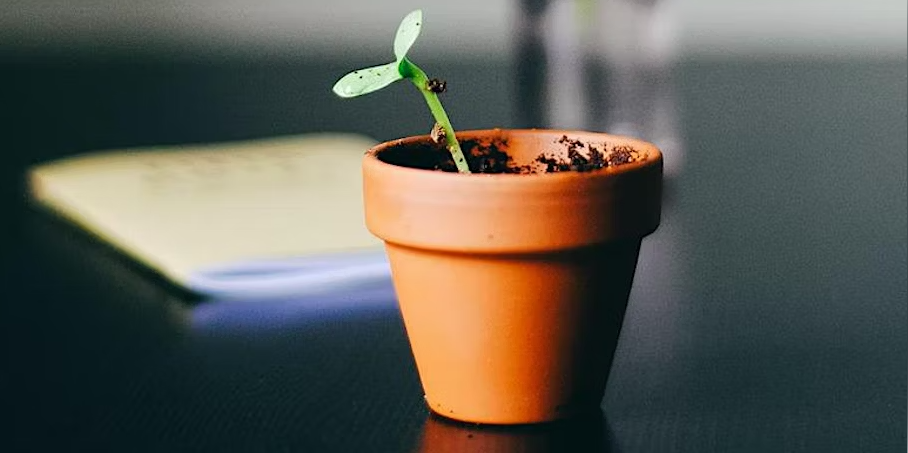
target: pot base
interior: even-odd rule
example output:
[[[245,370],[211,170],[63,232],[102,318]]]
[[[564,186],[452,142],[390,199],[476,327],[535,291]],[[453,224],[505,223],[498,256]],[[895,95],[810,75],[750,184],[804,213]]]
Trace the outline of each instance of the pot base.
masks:
[[[640,240],[626,240],[569,252],[520,256],[481,256],[432,252],[386,244],[404,322],[429,407],[441,416],[467,422],[497,424],[521,424],[546,422],[569,417],[600,406],[634,276]]]
[[[581,405],[575,405],[571,407],[561,406],[557,406],[553,408],[550,415],[542,417],[519,417],[503,418],[499,416],[484,415],[486,416],[471,416],[468,414],[459,414],[453,409],[446,408],[440,403],[434,403],[426,397],[426,405],[432,412],[432,413],[443,418],[465,423],[491,425],[530,425],[548,423],[569,419],[581,418],[589,414],[601,413],[601,408],[600,403]]]

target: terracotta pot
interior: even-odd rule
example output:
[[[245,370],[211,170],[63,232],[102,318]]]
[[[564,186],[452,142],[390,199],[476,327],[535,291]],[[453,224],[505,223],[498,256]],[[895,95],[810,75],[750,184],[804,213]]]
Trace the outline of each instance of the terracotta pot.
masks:
[[[512,424],[547,422],[599,409],[632,283],[641,239],[659,226],[661,207],[662,156],[654,145],[629,138],[595,133],[552,130],[502,130],[460,131],[458,139],[497,142],[518,165],[530,164],[540,153],[566,155],[563,136],[603,147],[628,146],[646,157],[640,161],[595,171],[528,174],[460,174],[405,167],[411,159],[417,166],[429,136],[412,137],[380,144],[367,153],[363,161],[365,220],[369,230],[384,241],[405,326],[429,408],[442,416],[475,423]],[[385,162],[394,155],[395,164]]]

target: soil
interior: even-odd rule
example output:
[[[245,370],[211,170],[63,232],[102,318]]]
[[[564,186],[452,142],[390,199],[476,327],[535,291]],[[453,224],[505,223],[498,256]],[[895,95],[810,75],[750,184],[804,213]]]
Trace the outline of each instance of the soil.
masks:
[[[461,147],[465,154],[470,168],[474,173],[487,174],[527,174],[569,172],[589,172],[622,165],[646,159],[646,155],[628,146],[609,146],[605,143],[588,143],[562,136],[556,143],[567,148],[566,157],[542,153],[535,158],[532,164],[520,166],[513,164],[511,157],[504,150],[507,146],[506,140],[460,140]],[[457,172],[456,167],[442,140],[442,143],[428,143],[415,147],[388,148],[380,154],[381,160],[391,164],[420,169],[450,172]]]
[[[447,88],[446,81],[436,78],[434,78],[427,81],[427,89],[432,92],[439,94],[445,92]]]

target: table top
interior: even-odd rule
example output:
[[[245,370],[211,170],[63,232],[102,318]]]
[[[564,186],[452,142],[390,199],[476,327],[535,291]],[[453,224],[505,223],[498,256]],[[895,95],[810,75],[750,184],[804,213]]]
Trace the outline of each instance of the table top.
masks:
[[[172,287],[68,225],[14,197],[3,200],[13,228],[4,244],[3,324],[2,407],[13,416],[0,423],[3,451],[40,450],[52,447],[97,451],[735,451],[901,451],[906,446],[908,223],[906,219],[906,96],[904,64],[777,63],[762,65],[693,65],[685,67],[679,87],[684,107],[685,167],[668,181],[662,225],[642,245],[637,275],[601,413],[589,419],[533,427],[493,428],[451,423],[428,414],[391,286],[366,293],[271,301],[200,301]]]

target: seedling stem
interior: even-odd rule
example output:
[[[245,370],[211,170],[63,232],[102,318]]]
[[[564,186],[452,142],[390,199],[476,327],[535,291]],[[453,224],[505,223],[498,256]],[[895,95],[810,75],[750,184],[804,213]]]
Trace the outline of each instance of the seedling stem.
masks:
[[[394,42],[394,50],[396,61],[383,65],[361,69],[347,74],[334,85],[333,92],[342,97],[354,97],[373,92],[385,87],[398,80],[408,78],[422,94],[435,122],[442,127],[447,149],[450,153],[459,172],[467,174],[471,172],[452,125],[436,93],[429,86],[429,79],[424,71],[406,57],[407,52],[418,36],[422,21],[422,11],[416,10],[407,15],[400,24]]]

